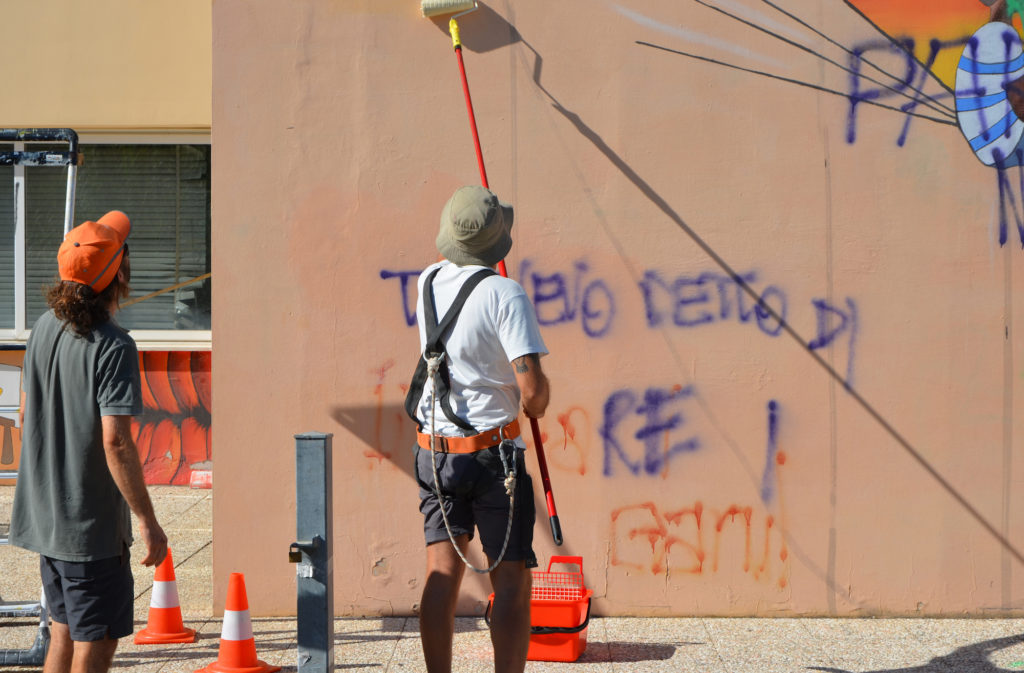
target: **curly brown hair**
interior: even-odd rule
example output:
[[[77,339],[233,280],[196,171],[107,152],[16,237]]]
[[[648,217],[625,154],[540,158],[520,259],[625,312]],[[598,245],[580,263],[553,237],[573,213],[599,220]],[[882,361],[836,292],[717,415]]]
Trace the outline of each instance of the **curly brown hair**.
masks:
[[[118,302],[128,297],[130,293],[130,288],[127,283],[122,283],[120,277],[116,276],[103,291],[98,293],[89,286],[71,281],[64,281],[56,277],[53,284],[44,289],[47,304],[59,319],[81,336],[86,336],[96,327],[109,320],[112,307],[116,307]]]

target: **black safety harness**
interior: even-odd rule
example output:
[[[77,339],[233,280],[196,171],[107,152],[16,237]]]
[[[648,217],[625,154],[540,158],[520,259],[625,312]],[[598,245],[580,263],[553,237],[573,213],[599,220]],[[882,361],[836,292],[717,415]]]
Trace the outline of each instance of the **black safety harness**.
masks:
[[[480,282],[497,273],[490,269],[482,269],[471,276],[462,285],[451,306],[439,322],[437,318],[436,307],[432,286],[435,277],[440,270],[440,266],[428,275],[423,288],[423,304],[426,334],[426,346],[414,373],[405,402],[406,413],[416,422],[421,433],[423,428],[416,414],[428,377],[428,359],[440,356],[437,383],[437,390],[442,411],[448,420],[463,430],[476,434],[477,430],[453,411],[450,401],[450,375],[446,360],[446,351],[444,339],[456,321],[467,299]]]
[[[423,354],[418,363],[406,398],[405,407],[408,414],[416,422],[420,432],[428,431],[431,438],[430,450],[434,484],[434,493],[441,505],[440,509],[447,533],[457,553],[466,566],[478,574],[487,574],[494,570],[503,560],[511,533],[514,509],[517,471],[516,446],[511,440],[503,437],[499,445],[499,454],[505,474],[505,487],[509,500],[509,511],[504,542],[501,551],[490,567],[483,569],[477,568],[469,561],[456,543],[449,523],[437,469],[435,443],[438,439],[434,427],[435,405],[438,401],[445,416],[454,424],[466,431],[477,434],[476,428],[458,416],[450,405],[450,375],[446,360],[447,356],[444,338],[453,326],[471,293],[486,278],[496,274],[492,269],[482,269],[476,272],[464,282],[452,304],[442,319],[438,322],[433,289],[433,282],[441,266],[430,273],[423,285],[423,309],[426,343]],[[429,379],[432,379],[431,394],[431,427],[425,430],[415,414]]]

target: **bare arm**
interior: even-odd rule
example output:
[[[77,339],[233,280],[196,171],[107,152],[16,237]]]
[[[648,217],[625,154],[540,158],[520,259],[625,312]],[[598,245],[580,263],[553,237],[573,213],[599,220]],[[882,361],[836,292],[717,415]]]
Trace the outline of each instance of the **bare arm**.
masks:
[[[533,353],[515,359],[512,363],[517,383],[521,392],[523,409],[527,416],[534,418],[539,418],[543,417],[549,402],[550,389],[549,382],[541,367],[539,354]]]
[[[115,482],[130,508],[138,519],[141,534],[147,550],[147,554],[141,563],[146,566],[159,565],[165,558],[167,551],[167,538],[156,518],[143,476],[142,467],[130,431],[130,416],[102,416],[103,443],[108,467]]]

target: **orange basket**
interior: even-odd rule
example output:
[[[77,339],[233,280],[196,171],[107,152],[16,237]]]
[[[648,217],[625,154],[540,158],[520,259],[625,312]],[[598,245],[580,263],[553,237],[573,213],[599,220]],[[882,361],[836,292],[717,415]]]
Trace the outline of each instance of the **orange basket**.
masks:
[[[532,571],[533,584],[531,595],[531,634],[527,659],[535,661],[575,661],[585,652],[590,614],[590,607],[593,591],[585,587],[582,569],[582,556],[554,556],[549,559],[548,571]],[[578,572],[555,572],[550,569],[557,563],[578,568]],[[491,594],[485,618],[488,624],[490,611],[495,595]]]

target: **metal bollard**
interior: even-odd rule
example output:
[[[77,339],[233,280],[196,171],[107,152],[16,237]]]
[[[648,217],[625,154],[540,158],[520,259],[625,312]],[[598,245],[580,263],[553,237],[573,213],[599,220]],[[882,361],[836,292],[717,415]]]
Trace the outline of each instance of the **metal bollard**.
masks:
[[[297,564],[297,617],[298,673],[328,673],[334,670],[334,620],[332,540],[333,534],[332,479],[332,435],[320,433],[296,434],[296,489],[297,541],[291,544],[289,551],[289,561]]]

